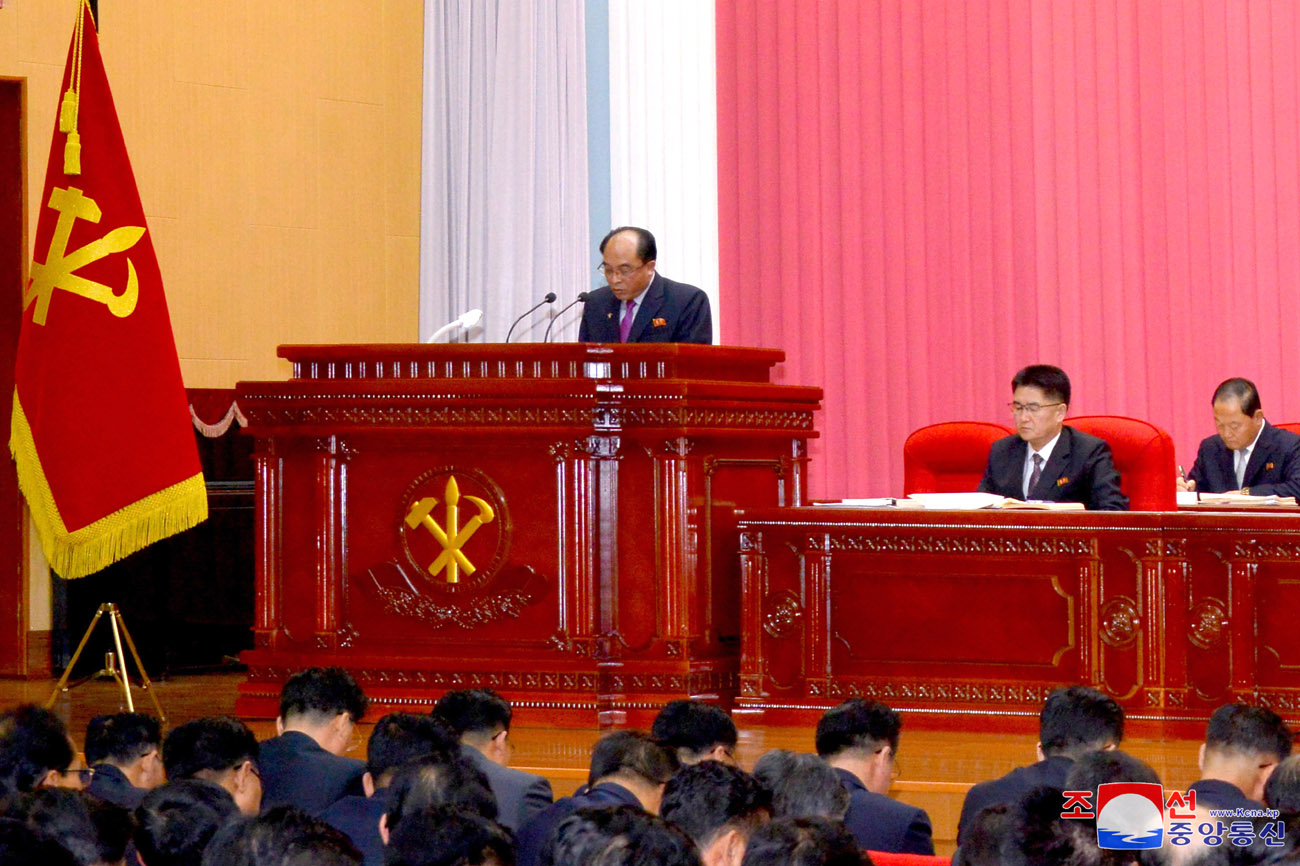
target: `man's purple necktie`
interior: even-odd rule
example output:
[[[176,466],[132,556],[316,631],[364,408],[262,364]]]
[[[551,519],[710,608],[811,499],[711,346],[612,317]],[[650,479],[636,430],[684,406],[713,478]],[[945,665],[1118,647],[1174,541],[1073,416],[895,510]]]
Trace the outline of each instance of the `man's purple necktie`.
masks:
[[[627,343],[629,336],[635,316],[636,301],[628,302],[626,311],[620,323],[620,342]]]

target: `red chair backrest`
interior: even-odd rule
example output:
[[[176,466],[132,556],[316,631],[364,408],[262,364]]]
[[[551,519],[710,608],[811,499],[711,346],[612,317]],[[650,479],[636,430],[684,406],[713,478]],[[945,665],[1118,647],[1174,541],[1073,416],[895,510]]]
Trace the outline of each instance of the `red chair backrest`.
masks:
[[[986,422],[969,421],[940,423],[917,429],[907,439],[904,446],[904,494],[921,493],[966,492],[976,490],[986,468],[991,445],[997,440],[1014,434],[1014,430],[1003,425]]]
[[[1065,424],[1102,439],[1110,445],[1116,467],[1121,475],[1121,489],[1129,497],[1131,509],[1137,511],[1175,510],[1176,506],[1176,460],[1172,438],[1162,429],[1148,422],[1128,417],[1099,415],[1067,418]]]
[[[878,866],[947,866],[950,862],[949,858],[938,856],[930,856],[914,854],[907,854],[867,851],[871,861]]]
[[[1281,424],[1273,425],[1280,429],[1286,430],[1300,435],[1300,423],[1283,423]]]

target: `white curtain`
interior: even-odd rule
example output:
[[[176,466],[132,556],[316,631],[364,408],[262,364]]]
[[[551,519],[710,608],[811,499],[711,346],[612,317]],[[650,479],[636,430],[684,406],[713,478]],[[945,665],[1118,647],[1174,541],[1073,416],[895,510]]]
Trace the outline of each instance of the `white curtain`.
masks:
[[[420,285],[420,338],[472,308],[481,308],[485,316],[482,340],[503,341],[513,320],[553,290],[560,300],[529,317],[516,330],[513,341],[541,341],[551,314],[590,286],[595,257],[588,247],[584,22],[582,0],[426,0]],[[551,340],[575,340],[581,305],[557,321]]]

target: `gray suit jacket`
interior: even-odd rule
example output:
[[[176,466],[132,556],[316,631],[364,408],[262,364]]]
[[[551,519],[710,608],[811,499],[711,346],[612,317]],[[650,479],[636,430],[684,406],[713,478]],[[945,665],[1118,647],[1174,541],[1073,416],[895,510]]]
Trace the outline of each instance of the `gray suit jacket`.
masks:
[[[549,781],[542,777],[500,765],[490,760],[476,749],[467,745],[461,745],[462,752],[471,759],[476,767],[486,775],[498,805],[498,823],[514,832],[531,818],[552,804],[553,795]]]

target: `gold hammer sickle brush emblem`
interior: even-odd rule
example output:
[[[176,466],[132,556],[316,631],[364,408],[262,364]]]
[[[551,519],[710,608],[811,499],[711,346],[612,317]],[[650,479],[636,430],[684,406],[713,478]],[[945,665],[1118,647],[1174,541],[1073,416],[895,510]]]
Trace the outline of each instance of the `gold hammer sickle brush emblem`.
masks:
[[[426,570],[433,576],[438,576],[440,572],[446,571],[445,583],[458,584],[461,570],[468,576],[473,574],[476,568],[464,554],[461,549],[482,525],[493,521],[495,516],[492,507],[482,499],[472,496],[462,497],[478,506],[478,512],[462,529],[459,525],[459,504],[461,497],[457,483],[453,475],[447,482],[444,493],[446,521],[445,530],[432,516],[433,509],[438,505],[437,497],[425,497],[414,503],[404,518],[406,525],[412,529],[422,525],[439,543],[444,550]]]

